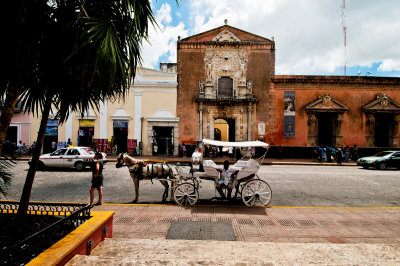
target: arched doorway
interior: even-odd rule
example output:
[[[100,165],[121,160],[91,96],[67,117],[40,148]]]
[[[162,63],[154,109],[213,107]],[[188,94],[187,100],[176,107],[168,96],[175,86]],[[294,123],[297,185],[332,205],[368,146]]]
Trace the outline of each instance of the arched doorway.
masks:
[[[214,138],[215,140],[224,141],[228,141],[229,139],[229,126],[226,120],[222,119],[216,119],[214,122]]]
[[[222,118],[218,118],[214,120],[214,138],[215,140],[226,141],[231,141],[231,142],[235,141],[235,119]]]

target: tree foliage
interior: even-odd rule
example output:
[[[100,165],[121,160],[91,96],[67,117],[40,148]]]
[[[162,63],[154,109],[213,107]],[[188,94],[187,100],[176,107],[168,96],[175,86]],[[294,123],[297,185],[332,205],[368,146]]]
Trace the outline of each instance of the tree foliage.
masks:
[[[11,182],[12,176],[12,171],[16,163],[15,159],[3,157],[1,158],[0,159],[0,193],[4,196],[8,195],[7,194],[7,189]]]
[[[4,95],[9,104],[3,109],[0,119],[0,149],[7,130],[17,98],[21,101],[26,111],[36,114],[43,113],[36,146],[23,190],[18,215],[25,216],[43,141],[46,124],[52,106],[56,107],[56,116],[62,124],[72,112],[85,112],[91,107],[97,109],[101,101],[124,97],[135,76],[135,71],[141,60],[141,46],[143,41],[147,39],[149,25],[156,24],[149,0],[16,0],[7,2],[2,7],[2,25],[11,24],[5,32],[11,37],[5,40],[5,49],[1,49],[3,54],[7,54],[2,62],[2,67],[5,71],[0,73],[0,95]]]

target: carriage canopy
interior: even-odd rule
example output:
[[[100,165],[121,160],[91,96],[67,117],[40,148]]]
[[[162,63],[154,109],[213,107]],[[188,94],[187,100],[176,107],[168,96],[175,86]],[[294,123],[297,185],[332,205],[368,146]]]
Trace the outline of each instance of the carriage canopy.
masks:
[[[206,145],[218,146],[231,147],[258,147],[269,148],[269,144],[259,141],[253,141],[235,142],[231,142],[219,141],[215,140],[203,139],[203,143]]]

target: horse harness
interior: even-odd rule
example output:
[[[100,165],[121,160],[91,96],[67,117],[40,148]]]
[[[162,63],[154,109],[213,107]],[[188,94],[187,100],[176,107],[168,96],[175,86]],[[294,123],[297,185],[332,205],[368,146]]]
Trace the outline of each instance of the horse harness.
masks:
[[[153,178],[170,177],[171,177],[172,170],[169,164],[167,163],[155,161],[145,161],[147,162],[142,162],[136,163],[140,166],[138,167],[133,169],[129,169],[130,173],[133,173],[138,175],[140,180],[144,180],[142,179],[147,178],[152,181]],[[161,167],[161,176],[159,175],[155,175],[154,172],[154,165],[155,165],[160,163]],[[164,175],[164,166],[165,164],[168,168],[168,172]],[[146,173],[143,172],[143,164],[146,168]],[[130,164],[132,165],[127,165],[129,166],[136,165],[134,164]]]

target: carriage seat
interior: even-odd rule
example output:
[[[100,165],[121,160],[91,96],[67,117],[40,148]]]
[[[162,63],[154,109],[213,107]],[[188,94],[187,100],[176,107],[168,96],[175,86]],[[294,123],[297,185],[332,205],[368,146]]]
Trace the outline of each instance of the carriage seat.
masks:
[[[253,159],[250,159],[246,161],[242,160],[237,161],[232,167],[234,169],[238,169],[239,171],[237,175],[237,180],[248,177],[251,175],[253,175],[253,176],[257,173],[260,166],[258,162],[257,161]]]
[[[211,160],[204,160],[203,164],[203,168],[205,173],[205,175],[200,177],[202,179],[217,181],[219,177],[219,172],[215,169],[219,167]]]

